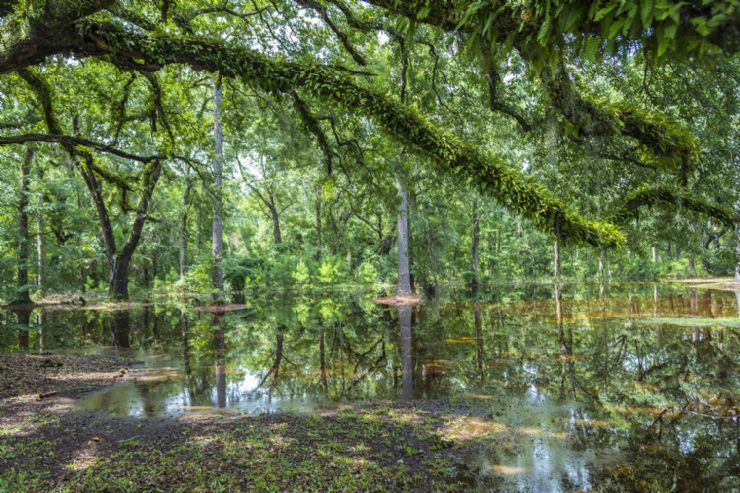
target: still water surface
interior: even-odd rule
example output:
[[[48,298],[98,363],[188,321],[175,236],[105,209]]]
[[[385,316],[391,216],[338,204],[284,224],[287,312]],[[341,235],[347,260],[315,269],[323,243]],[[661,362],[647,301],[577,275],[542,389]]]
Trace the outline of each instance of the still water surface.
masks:
[[[699,481],[714,481],[711,491],[737,491],[740,420],[738,413],[740,294],[668,285],[630,284],[610,287],[521,285],[493,287],[475,294],[450,288],[414,309],[373,305],[367,293],[284,294],[255,296],[244,309],[219,316],[170,306],[151,306],[117,313],[85,310],[33,313],[27,328],[8,313],[0,323],[0,347],[11,350],[131,353],[151,375],[80,399],[80,408],[104,410],[113,414],[145,417],[200,412],[316,411],[343,403],[389,400],[418,401],[440,399],[469,403],[486,410],[482,419],[471,419],[465,436],[479,432],[495,439],[495,447],[483,447],[473,460],[481,471],[503,478],[512,491],[586,491],[619,477],[612,472],[630,463],[625,474],[676,475],[678,468],[689,468]]]

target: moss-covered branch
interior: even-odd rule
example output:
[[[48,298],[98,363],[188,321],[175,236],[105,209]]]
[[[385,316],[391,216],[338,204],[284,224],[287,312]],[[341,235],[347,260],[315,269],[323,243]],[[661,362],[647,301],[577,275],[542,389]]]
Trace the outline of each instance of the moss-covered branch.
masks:
[[[674,188],[666,186],[659,186],[647,185],[638,188],[629,193],[614,207],[610,220],[618,224],[624,224],[636,216],[641,207],[650,207],[660,204],[677,207],[679,211],[685,210],[704,215],[716,219],[732,230],[740,220],[730,208],[709,204],[703,201],[691,197],[686,193]]]
[[[0,33],[0,74],[42,62],[46,56],[67,52],[77,40],[78,34],[75,28],[76,21],[113,5],[116,0],[28,0],[18,4],[14,11],[3,23]]]
[[[298,88],[331,102],[344,109],[353,110],[372,118],[397,139],[433,157],[443,170],[455,173],[469,183],[494,196],[506,207],[527,217],[542,230],[553,232],[559,231],[563,239],[595,245],[616,246],[623,244],[624,235],[612,224],[587,220],[567,207],[548,191],[501,161],[484,155],[452,134],[440,130],[412,109],[362,86],[347,74],[326,67],[281,61],[242,46],[200,39],[133,34],[116,25],[108,23],[85,25],[80,33],[82,42],[75,52],[79,55],[106,53],[112,62],[128,67],[133,64],[162,65],[177,63],[186,64],[196,70],[219,71],[225,76],[239,77],[263,90],[286,93]]]

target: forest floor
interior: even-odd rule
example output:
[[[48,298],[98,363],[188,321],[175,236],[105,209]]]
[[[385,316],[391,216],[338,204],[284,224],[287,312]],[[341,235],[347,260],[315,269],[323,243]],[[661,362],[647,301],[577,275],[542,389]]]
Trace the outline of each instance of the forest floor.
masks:
[[[0,354],[0,491],[319,491],[467,491],[479,479],[479,472],[473,464],[481,452],[502,445],[491,438],[491,422],[477,416],[469,404],[433,403],[398,404],[388,403],[346,407],[316,415],[276,413],[253,416],[235,414],[148,418],[119,417],[74,408],[73,399],[87,392],[139,376],[136,369],[126,370],[130,361],[116,357],[94,356]]]

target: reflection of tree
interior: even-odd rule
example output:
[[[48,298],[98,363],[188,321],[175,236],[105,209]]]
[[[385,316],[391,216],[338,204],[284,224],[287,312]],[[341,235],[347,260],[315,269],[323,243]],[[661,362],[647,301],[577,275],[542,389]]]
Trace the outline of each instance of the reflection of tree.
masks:
[[[31,305],[16,305],[8,309],[13,313],[14,313],[17,319],[17,324],[18,340],[20,349],[25,351],[29,349],[29,330],[31,314],[33,309]]]
[[[560,285],[556,283],[554,293],[559,342],[562,364],[560,392],[561,398],[565,396],[565,385],[566,371],[569,379],[569,390],[572,397],[576,399],[576,381],[574,360],[573,353],[573,339],[572,324],[567,324],[567,333],[564,327],[563,318],[562,293]]]
[[[325,342],[325,331],[323,323],[321,317],[317,317],[317,323],[319,327],[320,365],[320,378],[322,389],[325,394],[328,390],[328,383],[327,376]]]
[[[408,306],[402,306],[398,308],[399,315],[400,335],[400,348],[402,363],[402,391],[401,395],[403,400],[409,400],[413,398],[413,372],[412,349],[412,307]]]
[[[116,347],[125,348],[130,348],[130,312],[127,310],[118,310],[114,312],[113,311],[111,332],[112,334],[112,345]]]
[[[214,314],[212,324],[214,330],[213,337],[216,373],[217,407],[222,408],[226,407],[226,368],[225,353],[226,349],[225,344],[225,326],[222,314]]]
[[[482,328],[482,321],[480,301],[477,297],[477,291],[476,293],[476,298],[473,306],[474,320],[476,348],[476,364],[477,372],[479,376],[480,384],[483,385],[485,381],[485,370],[484,372],[485,364],[485,355]]]

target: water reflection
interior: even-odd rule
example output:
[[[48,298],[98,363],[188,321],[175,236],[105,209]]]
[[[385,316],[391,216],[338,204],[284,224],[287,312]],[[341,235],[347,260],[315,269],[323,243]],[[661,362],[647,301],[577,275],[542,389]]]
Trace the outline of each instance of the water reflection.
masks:
[[[213,342],[215,357],[217,407],[222,408],[226,408],[226,363],[225,356],[226,352],[225,339],[225,324],[222,314],[214,314],[212,323],[213,333]]]
[[[479,405],[487,418],[459,422],[452,432],[496,438],[495,450],[485,448],[469,460],[502,490],[557,491],[590,490],[601,484],[632,485],[643,477],[663,485],[665,468],[691,472],[668,482],[677,491],[701,490],[700,484],[725,485],[736,469],[737,441],[740,425],[737,407],[739,323],[736,294],[655,284],[620,287],[514,286],[481,292],[451,291],[418,307],[387,308],[371,304],[366,295],[254,299],[244,312],[214,315],[165,306],[111,313],[87,311],[47,312],[30,326],[31,314],[4,313],[0,320],[0,346],[7,349],[96,351],[126,347],[151,370],[149,377],[90,396],[80,405],[123,415],[152,416],[189,412],[298,410],[309,411],[331,403],[382,399],[423,400],[449,396]]]
[[[110,320],[111,324],[112,346],[125,349],[130,348],[130,310],[119,310],[114,312]],[[149,325],[146,319],[148,312],[147,308],[144,311],[144,327],[148,329]]]
[[[400,331],[400,349],[402,364],[402,386],[401,399],[407,401],[413,399],[413,372],[412,349],[412,307],[408,306],[403,306],[398,308],[398,312]]]

